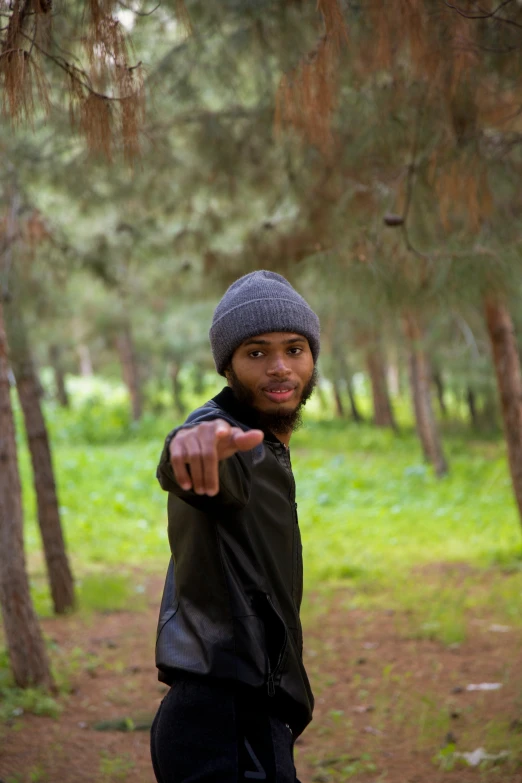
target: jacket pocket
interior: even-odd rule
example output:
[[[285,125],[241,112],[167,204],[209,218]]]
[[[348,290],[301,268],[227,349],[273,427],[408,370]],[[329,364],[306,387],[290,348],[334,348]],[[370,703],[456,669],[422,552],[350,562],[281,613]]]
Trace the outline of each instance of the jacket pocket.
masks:
[[[173,606],[170,607],[160,614],[157,628],[156,641],[157,645],[161,632],[169,621],[174,617],[178,610],[179,606],[179,601],[176,600]]]
[[[288,642],[288,632],[286,624],[275,606],[269,593],[263,594],[265,607],[264,619],[265,623],[268,664],[267,687],[269,696],[275,696],[275,684],[279,681],[281,672],[285,661]]]

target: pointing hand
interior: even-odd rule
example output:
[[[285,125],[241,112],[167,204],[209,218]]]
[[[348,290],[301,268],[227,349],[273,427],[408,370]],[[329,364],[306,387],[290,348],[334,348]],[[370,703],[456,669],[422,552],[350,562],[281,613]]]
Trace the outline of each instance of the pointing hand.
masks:
[[[190,428],[180,430],[172,440],[169,447],[170,460],[176,480],[182,489],[187,491],[193,489],[196,494],[215,496],[219,491],[218,463],[239,451],[247,451],[262,443],[265,434],[260,430],[254,429],[246,432],[222,419],[218,419],[201,423]]]

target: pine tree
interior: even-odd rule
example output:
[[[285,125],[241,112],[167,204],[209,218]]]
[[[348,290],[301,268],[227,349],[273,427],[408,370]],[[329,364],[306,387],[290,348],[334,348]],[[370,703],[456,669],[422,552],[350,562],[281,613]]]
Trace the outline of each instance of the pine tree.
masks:
[[[57,493],[48,434],[41,403],[41,391],[30,350],[28,337],[20,307],[20,303],[16,296],[11,294],[11,299],[6,309],[11,361],[24,419],[32,465],[37,506],[38,522],[42,539],[54,611],[59,615],[75,608],[74,583],[67,554],[61,525]]]
[[[54,99],[69,107],[72,124],[80,130],[92,150],[111,157],[113,140],[117,137],[127,158],[131,159],[139,153],[139,135],[144,117],[144,95],[140,63],[132,63],[127,33],[117,14],[119,6],[115,0],[94,0],[54,4],[51,0],[14,0],[0,3],[2,22],[0,34],[0,82],[2,86],[3,112],[18,127],[22,123],[32,122],[34,117],[49,113]]]
[[[47,655],[30,594],[23,543],[21,488],[18,467],[14,421],[10,392],[8,347],[4,319],[5,277],[12,260],[12,245],[15,239],[19,202],[14,193],[4,232],[0,271],[1,275],[0,302],[0,467],[0,604],[12,673],[16,684],[22,687],[38,685],[49,688],[53,685]]]

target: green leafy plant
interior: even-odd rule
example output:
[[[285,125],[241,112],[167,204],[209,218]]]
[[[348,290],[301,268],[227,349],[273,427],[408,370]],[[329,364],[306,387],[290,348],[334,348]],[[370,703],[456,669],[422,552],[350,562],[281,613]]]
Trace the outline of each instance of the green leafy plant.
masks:
[[[100,778],[103,783],[112,783],[119,780],[125,780],[127,775],[134,767],[134,762],[127,756],[110,756],[106,751],[102,751],[100,760],[99,769]]]

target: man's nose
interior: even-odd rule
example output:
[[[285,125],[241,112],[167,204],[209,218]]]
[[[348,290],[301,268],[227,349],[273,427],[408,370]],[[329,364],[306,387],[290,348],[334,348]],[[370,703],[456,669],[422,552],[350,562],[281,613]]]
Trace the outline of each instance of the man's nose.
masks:
[[[286,361],[286,357],[282,356],[279,356],[272,361],[267,370],[268,375],[284,376],[289,375],[291,371]]]

